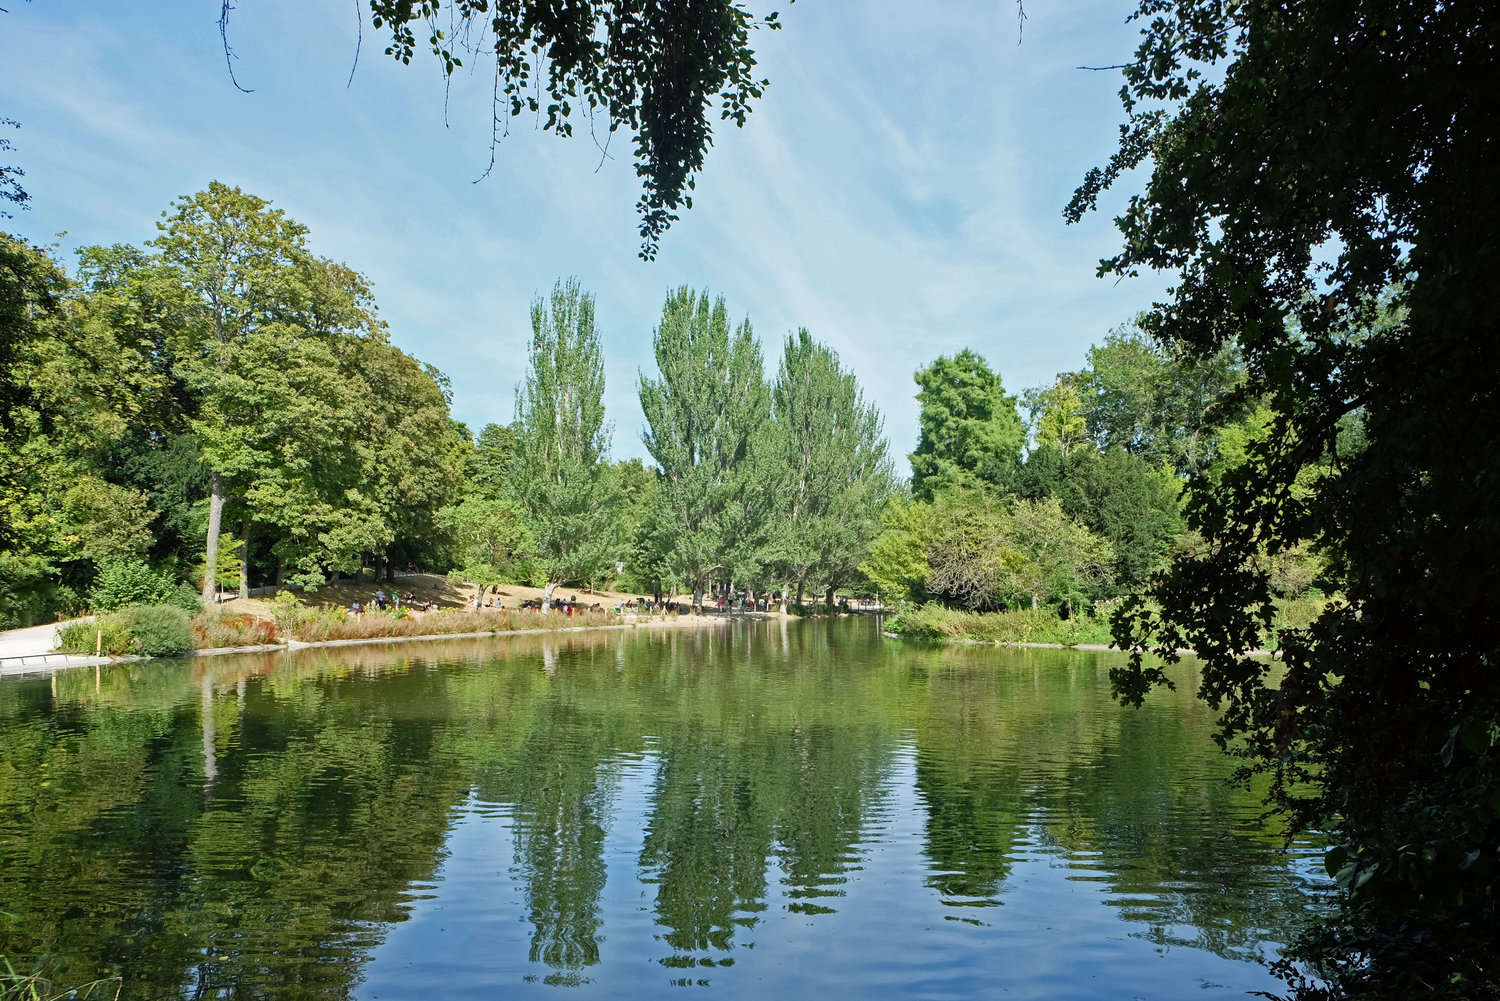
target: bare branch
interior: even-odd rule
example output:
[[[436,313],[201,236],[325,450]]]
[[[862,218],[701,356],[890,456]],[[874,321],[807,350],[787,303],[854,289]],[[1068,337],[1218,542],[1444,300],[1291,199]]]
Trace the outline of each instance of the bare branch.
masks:
[[[232,63],[234,56],[231,48],[227,40],[227,29],[230,11],[235,9],[229,0],[222,0],[221,11],[221,16],[219,20],[219,27],[227,66],[233,85],[243,93],[252,93],[253,89],[246,88],[239,84],[235,76]]]

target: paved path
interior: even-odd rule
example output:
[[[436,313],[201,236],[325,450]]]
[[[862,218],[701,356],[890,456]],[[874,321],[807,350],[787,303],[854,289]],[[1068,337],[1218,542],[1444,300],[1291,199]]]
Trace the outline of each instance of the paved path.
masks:
[[[58,630],[67,623],[54,623],[0,632],[0,675],[43,673],[58,668],[112,663],[111,658],[55,654]]]

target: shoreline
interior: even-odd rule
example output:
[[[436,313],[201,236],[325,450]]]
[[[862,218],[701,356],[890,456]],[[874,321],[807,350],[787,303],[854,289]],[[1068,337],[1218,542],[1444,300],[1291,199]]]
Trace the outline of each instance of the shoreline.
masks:
[[[885,638],[916,642],[980,646],[1043,649],[1062,649],[1095,652],[1105,652],[1126,653],[1130,652],[1117,646],[1102,644],[1066,644],[1050,642],[1016,641],[993,641],[959,637],[906,636],[887,630],[881,630]],[[1246,652],[1244,656],[1275,659],[1274,651],[1258,649]],[[1180,655],[1198,657],[1197,651],[1184,648],[1175,651]]]
[[[512,636],[651,629],[703,628],[745,621],[773,621],[798,617],[769,612],[746,612],[732,615],[681,615],[674,619],[664,618],[613,624],[426,634],[411,636],[383,636],[307,642],[293,639],[275,644],[199,649],[180,655],[185,658],[296,651],[307,649],[453,640],[501,638]],[[14,657],[18,660],[39,659],[41,663],[10,666],[0,663],[0,677],[46,676],[62,670],[171,659],[132,655],[94,657],[48,651]]]

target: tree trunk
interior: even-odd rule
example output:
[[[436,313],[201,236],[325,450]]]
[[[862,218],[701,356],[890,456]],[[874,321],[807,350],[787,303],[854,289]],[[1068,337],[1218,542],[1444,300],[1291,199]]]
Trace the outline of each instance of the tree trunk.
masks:
[[[211,481],[209,516],[206,539],[205,574],[202,587],[202,599],[206,605],[213,605],[217,594],[217,571],[219,540],[225,498],[222,475],[216,472]]]
[[[549,582],[544,591],[541,608],[542,612],[546,612],[550,611],[553,593],[560,582]]]
[[[1036,611],[1038,607],[1038,598],[1036,593],[1031,594],[1031,607],[1033,611]]]
[[[278,557],[277,564],[275,583],[278,589],[284,587],[285,571],[285,557]]]
[[[384,557],[382,553],[374,553],[372,560],[374,573],[372,582],[379,583],[381,575],[384,565]]]
[[[395,563],[388,558],[385,559],[386,577],[387,583],[394,583],[395,579]]]
[[[826,594],[826,602],[830,609],[830,613],[831,615],[835,602],[835,587],[831,582],[828,586]]]
[[[250,569],[250,549],[251,521],[246,517],[241,524],[240,569],[239,589],[238,593],[240,598],[248,599],[250,595],[249,573]]]
[[[797,607],[802,608],[804,596],[804,581],[799,579],[797,583],[796,602]]]

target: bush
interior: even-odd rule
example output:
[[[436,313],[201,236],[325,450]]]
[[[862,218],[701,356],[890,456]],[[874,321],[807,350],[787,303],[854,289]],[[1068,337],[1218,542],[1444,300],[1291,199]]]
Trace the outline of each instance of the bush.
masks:
[[[981,642],[1004,643],[1027,642],[1054,643],[1069,646],[1085,643],[1109,644],[1111,640],[1108,621],[1080,616],[1064,620],[1049,610],[1022,609],[985,613],[948,609],[936,603],[907,609],[894,618],[887,621],[886,628],[903,636],[936,639],[960,639]]]
[[[276,623],[245,614],[228,613],[221,609],[216,609],[193,618],[192,629],[197,647],[201,649],[267,645],[280,643],[279,631]]]
[[[162,596],[161,603],[182,609],[192,615],[200,614],[204,608],[200,593],[193,585],[181,581]]]
[[[113,560],[101,564],[90,599],[94,612],[108,612],[135,605],[152,605],[168,602],[177,590],[177,586],[169,575],[156,572],[143,560]]]
[[[91,622],[76,622],[62,628],[59,632],[59,649],[64,652],[94,656],[96,649],[106,655],[117,656],[132,652],[133,633],[125,614],[101,615]]]
[[[314,614],[311,609],[304,608],[295,594],[290,591],[281,590],[271,599],[272,613],[278,628],[283,632],[292,632],[298,624]]]
[[[612,613],[580,612],[570,617],[556,613],[545,615],[531,612],[516,614],[511,610],[489,609],[466,611],[447,609],[434,612],[398,615],[367,611],[360,615],[350,615],[337,606],[322,606],[312,616],[301,621],[296,628],[296,638],[305,642],[491,632],[500,633],[523,629],[560,629],[619,624],[620,618]]]
[[[135,642],[142,653],[151,656],[174,656],[191,652],[196,647],[191,618],[187,612],[175,606],[158,604],[133,607],[127,610],[128,619]]]

